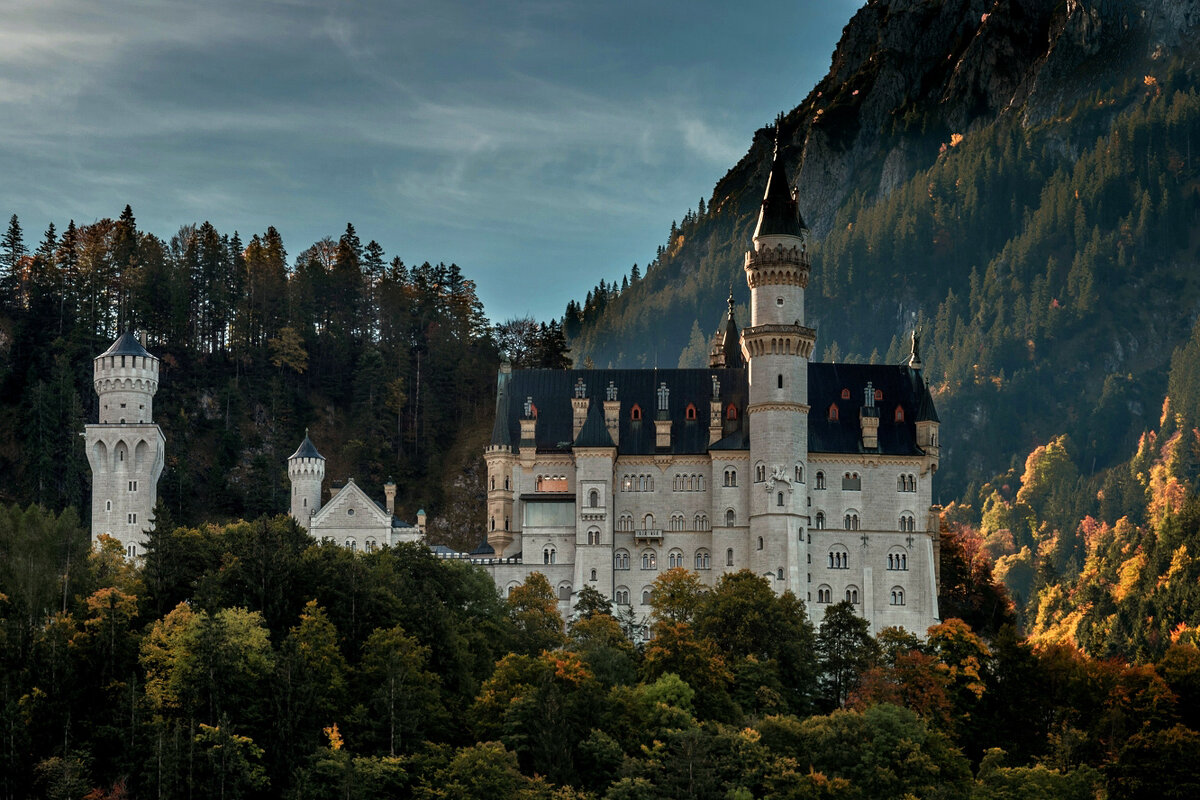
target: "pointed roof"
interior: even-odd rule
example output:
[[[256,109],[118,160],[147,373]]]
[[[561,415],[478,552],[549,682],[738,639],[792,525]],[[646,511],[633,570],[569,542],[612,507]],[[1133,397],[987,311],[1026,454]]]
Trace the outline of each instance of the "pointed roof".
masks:
[[[306,429],[304,439],[296,451],[290,456],[288,460],[306,458],[310,458],[324,460],[324,457],[319,453],[310,439],[308,433],[308,429]]]
[[[779,145],[777,129],[773,161],[754,235],[755,238],[767,235],[788,235],[802,237],[807,228],[799,212],[797,201],[790,187]]]
[[[503,369],[498,372],[497,383],[497,394],[495,419],[491,441],[492,445],[506,446],[511,447],[513,443],[508,424],[508,419],[510,407],[509,398],[509,386],[512,373]]]
[[[140,343],[132,331],[127,330],[118,337],[114,342],[101,356],[127,355],[149,357],[153,357]]]
[[[574,447],[616,448],[616,444],[613,440],[603,417],[601,404],[597,402],[591,402],[589,412],[584,424],[574,442]]]
[[[723,342],[724,362],[724,368],[739,369],[744,367],[743,357],[740,345],[740,338],[734,315],[734,299],[731,285],[728,300],[728,310]]]

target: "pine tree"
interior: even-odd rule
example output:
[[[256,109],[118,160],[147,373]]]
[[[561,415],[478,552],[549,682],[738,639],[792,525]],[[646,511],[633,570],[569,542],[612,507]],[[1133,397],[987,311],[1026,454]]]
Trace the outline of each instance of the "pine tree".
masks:
[[[8,228],[0,241],[0,307],[8,307],[15,308],[19,303],[18,293],[19,287],[18,264],[27,251],[23,239],[23,234],[17,215],[13,214],[10,219]]]

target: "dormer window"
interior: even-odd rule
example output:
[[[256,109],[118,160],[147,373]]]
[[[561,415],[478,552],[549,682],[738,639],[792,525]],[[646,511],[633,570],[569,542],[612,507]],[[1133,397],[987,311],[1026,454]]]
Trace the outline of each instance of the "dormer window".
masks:
[[[630,419],[634,421],[640,421],[642,418],[642,411],[639,405],[634,404],[630,411]]]
[[[874,389],[874,401],[877,403],[883,401],[883,392],[879,389]]]
[[[828,410],[828,421],[838,421],[839,417],[839,412],[836,403],[831,403],[831,404]]]
[[[689,403],[685,411],[685,418],[688,420],[697,420],[697,410],[694,405]]]
[[[904,422],[905,418],[904,412],[902,406],[897,406],[895,410],[894,417],[894,421],[898,423]]]
[[[725,416],[726,420],[732,421],[737,420],[738,416],[737,409],[735,405],[731,403],[726,407]]]
[[[844,388],[841,392],[841,399],[845,400],[849,400],[851,396],[849,388]]]

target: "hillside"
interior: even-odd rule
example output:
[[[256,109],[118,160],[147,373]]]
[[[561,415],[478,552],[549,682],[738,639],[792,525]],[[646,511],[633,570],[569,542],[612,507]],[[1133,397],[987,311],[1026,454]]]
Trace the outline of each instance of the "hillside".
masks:
[[[1200,4],[1145,0],[1134,2],[869,2],[847,25],[827,76],[780,123],[782,142],[815,243],[808,306],[822,360],[900,360],[906,331],[917,324],[925,331],[926,361],[945,424],[940,499],[973,498],[977,488],[1059,434],[1069,434],[1078,446],[1075,458],[1086,476],[1127,459],[1140,433],[1154,424],[1172,349],[1187,337],[1200,302],[1194,235],[1200,168],[1190,149],[1200,130],[1200,101],[1193,87]],[[567,309],[563,324],[578,360],[616,366],[702,362],[731,281],[739,303],[748,297],[741,269],[768,169],[773,130],[759,130],[747,154],[678,225],[642,274],[637,268],[619,287],[602,284]]]

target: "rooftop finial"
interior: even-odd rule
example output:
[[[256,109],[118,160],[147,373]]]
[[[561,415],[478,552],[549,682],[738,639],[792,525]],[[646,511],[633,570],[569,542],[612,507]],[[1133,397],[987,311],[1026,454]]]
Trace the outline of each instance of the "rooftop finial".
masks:
[[[911,344],[911,350],[907,365],[914,369],[921,369],[922,365],[919,352],[920,344],[920,329],[915,327],[912,331]]]
[[[733,292],[732,280],[729,287],[728,302],[728,310],[729,318],[733,320],[735,302]]]

